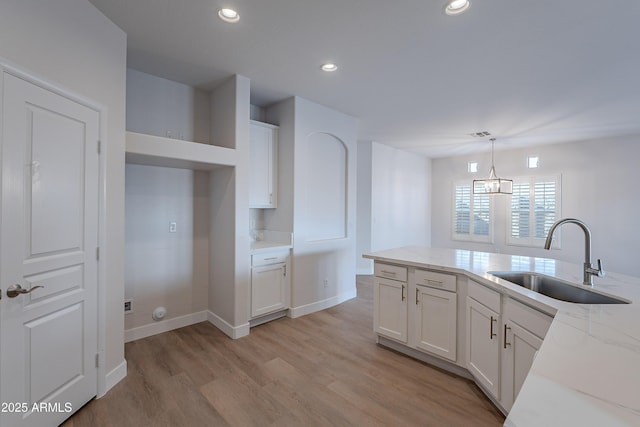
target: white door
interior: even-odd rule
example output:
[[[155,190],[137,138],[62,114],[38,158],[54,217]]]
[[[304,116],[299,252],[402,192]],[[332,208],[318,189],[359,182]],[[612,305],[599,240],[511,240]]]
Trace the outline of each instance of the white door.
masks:
[[[99,112],[7,73],[3,73],[2,108],[2,185],[0,243],[0,384],[0,425],[16,427],[27,426],[50,426],[58,424],[97,394],[97,270],[99,163],[98,156]],[[31,291],[11,298],[7,292],[12,284]]]
[[[397,281],[380,278],[376,278],[374,286],[374,331],[379,334],[407,343],[407,316],[406,283]]]
[[[492,310],[471,298],[467,296],[467,368],[480,383],[495,397],[500,399],[500,377],[500,347],[499,340],[500,316]]]
[[[276,128],[268,125],[256,122],[251,122],[250,131],[250,183],[249,208],[276,208],[275,193],[275,179],[276,175],[275,166],[276,144],[277,132]]]
[[[282,263],[257,267],[252,267],[251,286],[252,284],[251,296],[251,316],[255,317],[270,313],[287,308],[287,298],[286,294],[287,290],[286,281],[286,264]]]
[[[510,411],[517,396],[532,365],[536,353],[542,345],[543,340],[533,334],[521,326],[514,322],[508,321],[503,326],[505,342],[503,346],[502,383],[502,389],[501,402],[506,410]]]
[[[420,286],[416,286],[416,314],[415,318],[416,326],[416,347],[430,352],[456,362],[457,320],[457,293]]]

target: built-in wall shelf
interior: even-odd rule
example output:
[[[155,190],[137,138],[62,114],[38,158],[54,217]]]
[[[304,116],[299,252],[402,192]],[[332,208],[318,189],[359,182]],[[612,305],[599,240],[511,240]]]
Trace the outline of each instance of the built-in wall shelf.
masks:
[[[223,166],[236,166],[236,154],[234,149],[206,144],[173,139],[132,132],[126,132],[126,163],[198,170],[211,170]]]

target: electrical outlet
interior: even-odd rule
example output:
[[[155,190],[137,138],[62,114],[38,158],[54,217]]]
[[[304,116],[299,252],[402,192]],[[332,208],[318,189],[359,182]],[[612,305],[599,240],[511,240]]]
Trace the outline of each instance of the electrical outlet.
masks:
[[[328,280],[326,277],[324,280],[324,288],[328,288]]]
[[[169,228],[169,232],[171,233],[175,233],[177,230],[177,223],[175,222],[170,222]]]
[[[129,314],[133,312],[133,309],[132,300],[125,300],[124,303],[124,310],[125,314]]]

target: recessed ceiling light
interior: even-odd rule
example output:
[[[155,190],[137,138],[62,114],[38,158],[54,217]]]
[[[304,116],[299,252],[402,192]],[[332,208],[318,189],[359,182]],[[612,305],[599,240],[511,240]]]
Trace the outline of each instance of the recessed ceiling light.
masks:
[[[462,13],[467,10],[470,6],[470,0],[449,0],[445,5],[444,11],[448,15],[456,15]]]
[[[322,70],[328,72],[332,72],[337,70],[338,68],[336,64],[332,63],[326,63],[321,66],[321,68]]]
[[[219,18],[226,22],[232,23],[236,23],[239,21],[240,17],[237,11],[234,10],[229,8],[223,8],[218,11],[218,14]]]

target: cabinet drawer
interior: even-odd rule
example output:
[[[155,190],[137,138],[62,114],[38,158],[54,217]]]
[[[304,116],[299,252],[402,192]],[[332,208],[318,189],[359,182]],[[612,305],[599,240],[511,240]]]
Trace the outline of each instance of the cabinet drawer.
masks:
[[[455,293],[457,289],[456,282],[456,276],[454,275],[430,271],[415,269],[415,284],[450,291]]]
[[[289,252],[287,251],[285,252],[271,252],[262,254],[258,254],[252,255],[252,267],[272,264],[279,263],[285,263],[289,256]]]
[[[375,263],[374,268],[375,276],[380,277],[387,278],[400,281],[407,281],[407,268],[388,264]]]
[[[469,280],[468,283],[468,296],[472,298],[483,305],[497,313],[501,313],[501,295],[496,291],[490,289],[473,281]]]

